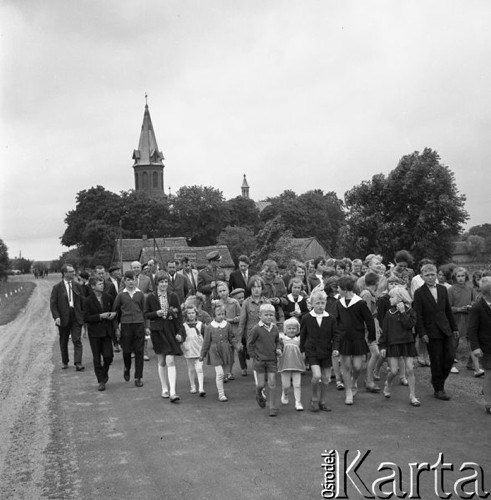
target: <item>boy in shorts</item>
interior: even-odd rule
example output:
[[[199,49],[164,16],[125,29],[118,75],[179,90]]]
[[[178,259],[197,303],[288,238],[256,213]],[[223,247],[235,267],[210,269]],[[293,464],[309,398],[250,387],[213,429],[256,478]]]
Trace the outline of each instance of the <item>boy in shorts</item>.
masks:
[[[248,338],[247,345],[247,351],[253,361],[253,367],[256,373],[256,401],[261,408],[266,407],[266,401],[262,392],[265,386],[266,374],[269,390],[269,415],[273,417],[278,415],[278,410],[276,402],[277,396],[276,391],[277,357],[281,355],[281,349],[278,329],[275,324],[275,317],[276,315],[274,306],[270,304],[264,304],[260,306],[259,316],[260,321],[252,330]]]

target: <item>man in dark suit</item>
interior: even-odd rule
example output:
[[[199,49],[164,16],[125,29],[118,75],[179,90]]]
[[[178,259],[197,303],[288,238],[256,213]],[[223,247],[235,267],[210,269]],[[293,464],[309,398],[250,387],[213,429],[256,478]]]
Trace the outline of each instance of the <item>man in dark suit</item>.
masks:
[[[176,262],[171,261],[167,263],[167,271],[169,275],[168,291],[175,293],[177,295],[180,304],[183,304],[189,292],[188,280],[183,276],[177,272],[177,266]]]
[[[250,263],[249,258],[245,255],[240,255],[238,259],[238,270],[232,272],[229,277],[229,287],[231,292],[235,289],[240,288],[245,290],[245,298],[251,295],[248,289],[248,284],[249,278],[253,275],[249,269]]]
[[[185,256],[181,259],[182,269],[177,272],[187,279],[188,283],[189,291],[189,295],[196,295],[197,290],[198,276],[198,270],[194,269],[188,257]]]
[[[94,276],[89,279],[89,284],[93,292],[86,298],[84,306],[84,317],[88,327],[88,335],[93,357],[94,370],[97,378],[99,391],[104,391],[108,378],[108,371],[113,359],[113,353],[112,342],[114,334],[114,321],[116,313],[112,312],[113,300],[110,295],[104,292],[105,281],[98,276]]]
[[[84,320],[83,311],[83,294],[80,286],[74,281],[75,271],[72,265],[66,264],[62,267],[62,281],[58,283],[53,287],[50,300],[50,309],[56,325],[59,330],[59,339],[63,368],[64,369],[68,368],[69,359],[68,348],[68,342],[70,335],[74,346],[74,361],[77,371],[85,370],[82,364],[82,353],[83,349],[81,339],[81,331]]]
[[[445,392],[444,385],[453,365],[455,355],[454,340],[459,335],[457,326],[450,305],[446,287],[436,284],[437,274],[436,267],[430,263],[421,267],[421,274],[424,284],[415,291],[413,307],[417,315],[416,332],[423,342],[427,343],[431,366],[432,382],[435,398],[442,400],[449,400],[450,396]]]

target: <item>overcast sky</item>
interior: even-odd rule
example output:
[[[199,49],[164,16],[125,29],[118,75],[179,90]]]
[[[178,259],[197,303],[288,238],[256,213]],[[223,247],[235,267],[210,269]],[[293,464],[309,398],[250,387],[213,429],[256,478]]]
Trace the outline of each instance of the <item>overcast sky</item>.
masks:
[[[0,8],[2,174],[0,181],[0,236],[8,246],[11,258],[21,252],[29,259],[53,259],[67,249],[59,244],[67,211],[74,209],[76,193],[97,184],[117,193],[134,187],[132,152],[138,145],[146,93],[159,148],[165,156],[164,184],[174,192],[182,185],[210,185],[222,190],[226,199],[239,195],[243,176],[246,172],[252,198],[258,200],[292,189],[299,194],[311,189],[333,190],[342,198],[347,190],[378,173],[390,173],[403,155],[429,147],[439,152],[442,162],[453,170],[459,191],[466,195],[470,226],[491,221],[490,169],[491,147],[491,4],[488,0],[296,1],[248,1],[2,0]]]

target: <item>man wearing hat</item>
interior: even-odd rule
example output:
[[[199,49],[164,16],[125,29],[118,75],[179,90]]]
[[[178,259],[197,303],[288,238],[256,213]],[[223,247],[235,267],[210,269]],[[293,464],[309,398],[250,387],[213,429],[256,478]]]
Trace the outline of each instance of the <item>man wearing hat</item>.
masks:
[[[221,257],[218,250],[215,250],[208,253],[206,257],[208,261],[208,265],[198,273],[198,292],[202,293],[205,297],[204,309],[209,313],[211,313],[211,301],[217,298],[216,289],[217,285],[217,281],[226,281],[225,274],[219,269]]]

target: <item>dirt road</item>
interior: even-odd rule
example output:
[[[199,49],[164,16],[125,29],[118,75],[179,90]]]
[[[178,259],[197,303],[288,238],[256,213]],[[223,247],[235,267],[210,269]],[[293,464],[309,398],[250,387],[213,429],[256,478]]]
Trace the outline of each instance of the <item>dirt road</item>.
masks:
[[[184,360],[178,362],[178,390],[183,400],[176,406],[160,398],[155,355],[144,367],[144,388],[136,388],[132,382],[124,382],[121,355],[117,353],[106,392],[98,392],[88,342],[84,340],[85,373],[77,373],[73,367],[62,372],[55,328],[49,312],[49,293],[58,276],[45,280],[39,280],[28,305],[15,321],[0,328],[0,499],[92,499],[101,497],[111,499],[272,499],[303,499],[320,498],[324,476],[321,454],[326,450],[350,451],[346,461],[354,459],[355,450],[372,451],[359,469],[360,477],[368,487],[383,474],[376,470],[381,462],[393,462],[401,468],[401,486],[406,492],[410,489],[409,462],[435,463],[440,452],[455,469],[446,473],[445,488],[452,493],[451,498],[460,498],[451,488],[462,475],[459,469],[462,463],[471,461],[480,465],[487,481],[484,486],[489,492],[491,465],[489,446],[491,418],[483,413],[480,397],[480,382],[464,371],[450,379],[447,390],[454,396],[451,402],[436,401],[430,394],[428,368],[417,371],[417,392],[424,406],[415,409],[408,405],[406,388],[396,387],[390,400],[360,391],[352,408],[343,405],[343,394],[330,387],[331,413],[295,412],[292,406],[282,407],[278,418],[271,418],[255,404],[252,376],[240,377],[226,385],[229,403],[218,403],[213,372],[208,366],[205,372],[208,397],[203,399],[189,393]],[[436,497],[433,471],[421,477],[421,496],[426,500]],[[310,390],[308,375],[303,378],[303,402],[307,409]],[[353,485],[348,483],[348,498],[364,498]]]

